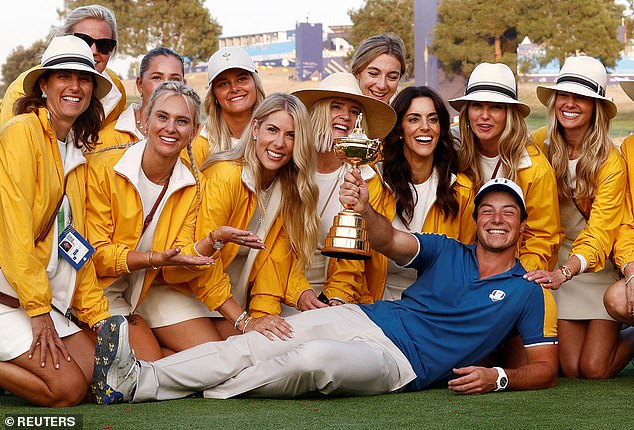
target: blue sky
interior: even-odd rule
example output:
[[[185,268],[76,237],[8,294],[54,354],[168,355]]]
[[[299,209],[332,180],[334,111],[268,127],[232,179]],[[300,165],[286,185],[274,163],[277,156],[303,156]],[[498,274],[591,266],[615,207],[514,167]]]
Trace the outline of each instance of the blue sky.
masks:
[[[252,33],[293,29],[296,22],[320,22],[326,25],[351,24],[347,12],[351,9],[356,9],[363,5],[364,0],[247,0],[235,3],[224,0],[206,0],[205,4],[210,10],[211,14],[223,27],[223,35],[229,36]],[[63,0],[19,0],[17,1],[3,1],[0,17],[0,65],[4,63],[6,57],[17,45],[30,46],[35,40],[46,37],[51,27],[60,24],[56,10],[63,7]],[[124,73],[128,70],[123,58],[111,65],[117,72]]]

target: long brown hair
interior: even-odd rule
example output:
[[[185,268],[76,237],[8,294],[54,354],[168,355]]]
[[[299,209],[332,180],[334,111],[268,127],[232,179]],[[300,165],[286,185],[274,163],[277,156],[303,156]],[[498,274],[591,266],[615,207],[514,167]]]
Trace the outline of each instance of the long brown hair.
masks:
[[[433,158],[434,169],[438,172],[439,180],[436,192],[436,203],[446,218],[453,218],[457,215],[459,208],[455,190],[452,186],[452,175],[457,171],[458,161],[458,155],[454,145],[454,139],[450,131],[450,116],[443,100],[434,90],[426,86],[408,87],[401,91],[392,102],[392,106],[397,114],[397,120],[395,126],[385,139],[383,150],[383,173],[385,181],[393,191],[396,202],[396,214],[407,227],[412,220],[415,204],[415,199],[412,193],[412,171],[404,153],[404,145],[402,121],[413,100],[418,97],[426,97],[431,99],[434,104],[440,123],[440,134]]]

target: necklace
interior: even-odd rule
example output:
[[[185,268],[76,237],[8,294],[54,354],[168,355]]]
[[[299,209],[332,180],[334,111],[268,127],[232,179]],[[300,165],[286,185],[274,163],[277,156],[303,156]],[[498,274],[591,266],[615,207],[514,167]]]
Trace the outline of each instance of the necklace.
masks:
[[[138,110],[134,109],[135,118],[136,122],[136,128],[144,135],[146,135],[146,131],[147,131],[141,124],[141,115],[140,110]],[[137,114],[139,118],[137,120]]]
[[[277,180],[277,176],[276,176],[269,187],[265,190],[261,190],[262,197],[262,209],[260,212],[258,220],[258,230],[263,227],[264,221],[264,216],[268,207],[271,198],[273,193],[273,189]]]
[[[328,196],[319,214],[320,220],[323,215],[331,200],[335,190],[341,179],[344,171],[345,164],[342,164],[339,170],[335,180],[332,186]]]

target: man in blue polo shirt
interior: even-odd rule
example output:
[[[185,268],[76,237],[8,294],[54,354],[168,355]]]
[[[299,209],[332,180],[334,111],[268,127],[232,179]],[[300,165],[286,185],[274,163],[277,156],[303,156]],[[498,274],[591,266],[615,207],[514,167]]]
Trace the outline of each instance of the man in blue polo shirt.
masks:
[[[556,308],[552,295],[538,285],[523,278],[526,272],[515,256],[516,244],[524,228],[527,215],[521,188],[509,180],[497,178],[484,185],[476,195],[474,216],[477,227],[477,244],[468,246],[439,235],[406,233],[393,228],[390,222],[369,207],[367,187],[357,172],[347,175],[340,192],[340,201],[362,215],[367,222],[371,246],[399,264],[418,269],[418,280],[404,292],[401,301],[379,301],[372,305],[347,305],[308,311],[285,319],[293,328],[293,337],[273,340],[255,332],[197,346],[152,363],[136,361],[127,339],[127,323],[123,317],[113,316],[99,333],[92,387],[98,403],[175,399],[203,390],[206,397],[225,398],[242,394],[272,397],[292,397],[307,393],[370,395],[405,390],[418,390],[446,381],[450,390],[466,394],[515,389],[537,389],[554,386],[557,374]],[[487,368],[477,365],[504,341],[518,334],[525,345],[527,363],[516,369]]]

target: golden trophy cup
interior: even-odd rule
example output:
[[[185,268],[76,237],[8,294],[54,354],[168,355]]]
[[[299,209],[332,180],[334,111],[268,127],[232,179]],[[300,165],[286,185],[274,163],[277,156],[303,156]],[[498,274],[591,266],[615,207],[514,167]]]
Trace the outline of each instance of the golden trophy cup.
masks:
[[[371,258],[370,247],[367,238],[366,222],[361,215],[347,207],[336,215],[321,252],[325,256],[353,260],[366,260]],[[334,139],[334,152],[343,161],[351,165],[358,171],[358,166],[372,163],[380,153],[382,142],[378,139],[369,139],[360,125],[364,114],[360,113],[357,119],[352,133],[346,137]]]

